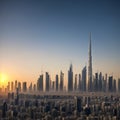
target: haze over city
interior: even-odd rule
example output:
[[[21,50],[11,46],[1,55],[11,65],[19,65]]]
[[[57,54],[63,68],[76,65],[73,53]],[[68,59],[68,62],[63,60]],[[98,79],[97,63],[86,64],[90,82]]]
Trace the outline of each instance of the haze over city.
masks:
[[[88,65],[88,59],[89,37],[91,31],[92,53],[92,62],[93,74],[96,72],[108,73],[108,75],[113,75],[117,80],[120,76],[120,56],[119,52],[120,40],[120,4],[119,0],[114,1],[112,0],[104,0],[100,1],[94,0],[89,1],[85,0],[76,1],[68,0],[65,1],[61,0],[51,0],[31,1],[25,1],[5,0],[7,1],[1,0],[0,3],[0,53],[0,74],[6,76],[6,81],[11,81],[16,80],[21,81],[36,82],[38,78],[41,73],[49,72],[51,79],[55,81],[55,75],[60,73],[61,69],[64,73],[65,77],[64,81],[67,82],[68,70],[71,63],[73,64],[73,71],[74,75],[79,74],[85,65]]]

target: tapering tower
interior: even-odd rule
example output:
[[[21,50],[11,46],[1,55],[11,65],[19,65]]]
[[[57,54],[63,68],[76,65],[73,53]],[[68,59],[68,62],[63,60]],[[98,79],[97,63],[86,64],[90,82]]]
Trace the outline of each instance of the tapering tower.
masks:
[[[92,57],[91,44],[91,32],[90,35],[90,39],[89,46],[89,50],[88,54],[89,52],[88,65],[88,91],[91,92],[92,90]]]

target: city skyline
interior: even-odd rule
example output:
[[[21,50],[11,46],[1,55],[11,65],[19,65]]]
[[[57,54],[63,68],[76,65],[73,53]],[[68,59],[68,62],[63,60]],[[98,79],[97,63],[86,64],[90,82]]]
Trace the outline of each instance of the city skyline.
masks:
[[[70,63],[72,62],[74,75],[80,73],[85,65],[88,66],[88,54],[89,38],[89,34],[91,31],[92,43],[92,56],[93,74],[98,71],[103,73],[103,74],[107,73],[114,76],[117,80],[120,76],[120,63],[119,65],[120,57],[119,53],[120,39],[120,22],[120,7],[119,9],[120,2],[116,0],[115,2],[106,0],[106,1],[77,1],[73,2],[73,1],[57,1],[52,0],[51,2],[47,1],[40,1],[32,2],[34,1],[27,2],[19,1],[17,2],[13,0],[12,2],[6,1],[1,1],[0,8],[1,9],[0,16],[2,18],[0,21],[0,53],[1,57],[0,62],[0,74],[4,74],[7,76],[7,80],[14,81],[12,80],[25,81],[36,82],[36,81],[41,73],[49,72],[51,79],[55,81],[55,75],[60,73],[61,69],[65,75],[63,80],[67,80],[67,76]]]

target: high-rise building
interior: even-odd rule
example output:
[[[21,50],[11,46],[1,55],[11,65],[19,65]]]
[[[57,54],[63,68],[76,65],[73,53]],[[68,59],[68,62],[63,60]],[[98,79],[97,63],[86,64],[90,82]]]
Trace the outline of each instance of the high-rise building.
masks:
[[[20,89],[16,88],[16,94],[15,101],[15,105],[18,105],[19,103],[19,90]]]
[[[73,90],[73,72],[72,68],[73,70],[72,65],[71,63],[70,68],[68,72],[68,92],[74,91]]]
[[[11,83],[11,90],[13,93],[14,85],[13,80]]]
[[[79,91],[81,91],[82,82],[81,79],[81,74],[79,74],[78,78],[79,76],[78,80],[79,78],[79,82],[78,87]]]
[[[98,73],[95,73],[94,84],[94,92],[97,92],[98,90]]]
[[[118,80],[118,92],[120,92],[120,77]]]
[[[37,82],[37,90],[39,91],[43,91],[43,74],[41,75],[40,76]]]
[[[33,91],[35,92],[37,90],[36,85],[35,83],[33,86]]]
[[[105,74],[105,78],[106,84],[106,93],[108,90],[108,81],[107,74]]]
[[[5,102],[3,103],[2,112],[2,117],[5,118],[6,116],[7,108],[8,110],[7,103]]]
[[[59,82],[58,75],[56,75],[56,91],[58,91]]]
[[[31,81],[29,88],[29,92],[32,92],[32,83]]]
[[[82,91],[86,91],[86,66],[85,66],[82,71]]]
[[[88,65],[88,91],[91,92],[92,90],[92,57],[91,44],[91,32],[90,35],[90,39],[89,48],[89,52]]]
[[[76,97],[75,95],[75,105],[77,112],[81,112],[82,108],[82,101],[80,97]]]
[[[63,87],[64,83],[63,85],[64,81],[64,74],[61,70],[60,75],[60,91],[63,91]]]
[[[21,82],[18,82],[18,89],[20,93],[21,91]]]
[[[74,86],[74,90],[77,91],[77,74],[75,74],[75,81]]]
[[[106,92],[106,81],[103,75],[102,80],[102,91],[105,92]]]
[[[108,91],[111,92],[113,91],[113,76],[110,76],[108,80]]]
[[[48,92],[50,88],[50,78],[48,72],[46,72],[46,91]]]
[[[116,92],[116,80],[114,78],[113,85],[113,91]]]
[[[101,93],[102,89],[102,73],[100,71],[99,78],[99,90]]]
[[[17,84],[17,80],[15,80],[15,90],[16,92]]]
[[[27,92],[27,82],[23,82],[23,92]]]
[[[52,91],[55,91],[55,81],[52,81]]]
[[[8,82],[8,91],[10,91],[10,82]]]

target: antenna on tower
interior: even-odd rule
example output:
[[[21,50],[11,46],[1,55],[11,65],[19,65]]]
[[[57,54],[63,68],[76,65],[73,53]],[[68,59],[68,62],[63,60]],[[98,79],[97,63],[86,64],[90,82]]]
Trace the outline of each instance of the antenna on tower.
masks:
[[[91,39],[91,31],[90,33],[90,41]]]

